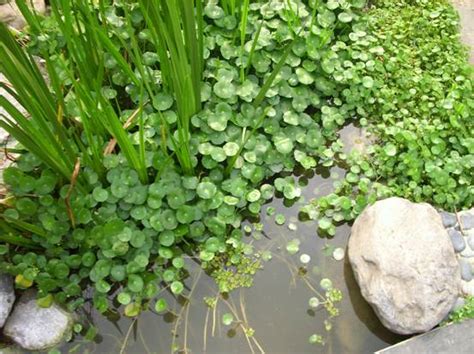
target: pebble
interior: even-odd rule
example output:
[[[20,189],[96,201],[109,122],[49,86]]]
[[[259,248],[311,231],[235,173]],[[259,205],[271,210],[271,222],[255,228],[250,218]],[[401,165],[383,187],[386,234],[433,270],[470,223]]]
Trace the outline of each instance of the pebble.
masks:
[[[473,229],[474,227],[474,215],[470,213],[466,213],[462,215],[460,219],[464,230]]]
[[[474,250],[474,235],[471,235],[467,237],[467,243],[472,250]]]
[[[472,268],[471,264],[467,261],[463,259],[462,258],[459,262],[461,273],[461,278],[466,281],[471,281],[473,278],[472,272]]]
[[[472,280],[468,282],[464,281],[461,282],[461,286],[463,293],[466,293],[464,294],[474,296],[474,280]]]
[[[442,221],[444,227],[447,228],[455,226],[456,222],[457,224],[457,219],[455,215],[453,213],[449,213],[444,211],[441,211],[440,214]]]
[[[466,247],[465,241],[460,232],[453,229],[451,229],[447,231],[449,235],[455,251],[458,252],[462,252]]]

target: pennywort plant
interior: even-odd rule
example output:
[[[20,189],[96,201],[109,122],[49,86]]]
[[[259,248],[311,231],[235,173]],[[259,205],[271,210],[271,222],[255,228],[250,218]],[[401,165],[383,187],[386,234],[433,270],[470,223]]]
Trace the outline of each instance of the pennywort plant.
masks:
[[[334,236],[336,223],[353,220],[366,206],[380,198],[397,195],[419,202],[425,201],[444,209],[453,211],[472,206],[473,199],[472,173],[474,157],[473,122],[473,85],[472,66],[468,65],[466,49],[459,41],[459,17],[448,1],[416,1],[376,1],[354,31],[348,34],[350,43],[337,49],[339,57],[352,58],[351,64],[337,61],[325,66],[335,81],[346,86],[341,92],[341,99],[350,104],[357,114],[355,122],[360,125],[374,137],[373,144],[362,153],[353,150],[348,156],[341,149],[330,152],[347,170],[344,180],[336,183],[335,192],[319,199],[304,209],[311,217],[319,220],[319,229]],[[327,107],[323,112],[323,120],[329,125],[337,118],[335,107]]]
[[[469,124],[471,81],[461,59],[461,47],[448,45],[455,39],[452,11],[436,3],[423,7],[414,23],[426,26],[425,46],[399,51],[398,40],[410,48],[415,25],[405,32],[402,21],[412,15],[407,11],[386,13],[373,10],[377,17],[367,18],[364,0],[324,1],[274,0],[262,2],[238,1],[123,1],[51,0],[51,17],[42,18],[20,5],[30,26],[26,45],[22,49],[5,27],[0,28],[1,69],[12,86],[4,85],[28,112],[25,116],[1,99],[9,114],[1,123],[20,143],[15,164],[4,171],[4,182],[10,194],[0,209],[0,266],[15,277],[19,288],[37,287],[41,298],[53,296],[73,309],[85,302],[80,295],[86,286],[94,288],[94,308],[105,313],[112,298],[124,306],[124,313],[132,317],[149,308],[163,308],[155,299],[165,289],[177,296],[185,292],[186,263],[194,259],[211,272],[232,253],[231,269],[239,268],[238,251],[246,249],[241,224],[245,215],[259,216],[263,205],[277,194],[294,201],[301,197],[301,190],[290,173],[297,168],[305,170],[342,163],[349,169],[337,192],[308,207],[307,212],[318,218],[320,227],[334,234],[334,223],[352,218],[370,202],[389,193],[435,201],[439,205],[454,202],[459,205],[469,204],[468,171],[472,157]],[[337,131],[351,120],[372,128],[387,145],[375,145],[368,157],[344,156]],[[426,53],[433,39],[452,56],[432,57]],[[446,42],[425,16],[428,9],[442,29],[453,36]],[[44,80],[32,57],[44,58],[49,80]],[[386,26],[394,26],[395,37],[383,32]],[[225,263],[218,274],[229,274]]]

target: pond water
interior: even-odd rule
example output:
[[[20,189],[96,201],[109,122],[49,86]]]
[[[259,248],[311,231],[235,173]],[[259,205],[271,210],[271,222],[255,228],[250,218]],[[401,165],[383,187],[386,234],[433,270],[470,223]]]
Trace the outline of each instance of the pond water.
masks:
[[[257,249],[270,251],[273,256],[271,260],[263,263],[263,269],[256,274],[253,287],[235,290],[227,300],[219,299],[215,312],[202,301],[204,297],[216,296],[217,288],[213,280],[200,270],[199,266],[190,263],[191,273],[186,282],[188,293],[192,291],[187,303],[183,297],[176,301],[168,292],[163,294],[171,308],[171,312],[159,315],[150,311],[143,313],[136,321],[126,318],[107,319],[93,311],[89,313],[90,319],[100,330],[95,342],[86,342],[79,339],[67,345],[64,352],[87,353],[171,353],[173,347],[179,352],[188,353],[370,353],[404,339],[391,333],[383,327],[368,304],[362,299],[346,256],[342,261],[334,261],[330,251],[336,247],[345,248],[350,231],[350,225],[340,225],[334,238],[329,239],[318,236],[314,221],[298,221],[298,213],[301,206],[315,196],[331,193],[333,180],[345,172],[334,167],[331,171],[323,171],[313,176],[301,176],[297,178],[306,182],[301,200],[291,206],[285,205],[282,198],[275,198],[267,206],[274,206],[278,213],[285,214],[287,222],[280,226],[276,224],[274,216],[267,216],[263,207],[261,220],[265,237],[256,240],[249,234],[248,239]],[[328,333],[323,324],[329,316],[324,308],[310,309],[308,301],[314,294],[314,290],[324,293],[319,284],[322,277],[331,279],[334,286],[342,291],[343,299],[338,305],[340,315],[332,319],[333,328]],[[231,312],[247,327],[251,327],[255,332],[252,338],[247,337],[239,324],[224,326],[221,320],[223,313]],[[300,240],[300,251],[292,256],[286,250],[287,242],[293,239]],[[312,333],[322,334],[325,338],[325,345],[311,344],[307,340]],[[305,268],[308,272],[302,277],[300,257],[304,252],[312,258]],[[290,230],[289,223],[297,225],[297,230]]]

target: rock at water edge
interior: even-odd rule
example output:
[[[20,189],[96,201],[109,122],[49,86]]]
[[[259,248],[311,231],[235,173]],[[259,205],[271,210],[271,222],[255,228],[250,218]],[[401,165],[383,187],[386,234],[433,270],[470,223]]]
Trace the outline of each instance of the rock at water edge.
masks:
[[[44,350],[58,345],[70,331],[73,323],[72,315],[65,311],[56,304],[54,304],[48,308],[42,308],[37,305],[36,300],[36,291],[30,290],[23,294],[7,321],[4,328],[4,335],[8,336],[15,342],[23,348],[29,350]]]
[[[390,198],[379,201],[364,210],[354,223],[349,241],[348,256],[363,296],[371,304],[380,320],[388,329],[400,334],[410,334],[428,331],[439,323],[449,312],[455,303],[460,287],[460,272],[457,260],[447,232],[443,226],[441,218],[434,208],[427,204],[416,204],[401,198]]]
[[[13,279],[10,275],[4,274],[0,274],[0,328],[3,327],[13,306],[15,300],[15,296],[13,283]]]

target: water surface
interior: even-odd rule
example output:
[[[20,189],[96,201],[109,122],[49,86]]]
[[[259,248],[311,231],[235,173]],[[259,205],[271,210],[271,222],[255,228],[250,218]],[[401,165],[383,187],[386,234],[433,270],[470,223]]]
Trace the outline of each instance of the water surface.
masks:
[[[284,213],[288,222],[281,226],[276,224],[273,217],[265,214],[266,207],[262,208],[261,221],[264,225],[263,232],[266,237],[256,240],[249,234],[248,239],[257,249],[270,251],[273,256],[256,275],[253,287],[233,291],[227,300],[219,299],[215,313],[203,302],[204,297],[216,296],[217,288],[213,280],[200,270],[199,266],[190,261],[191,276],[186,280],[187,292],[192,291],[189,301],[182,297],[176,300],[167,291],[163,294],[172,308],[171,312],[159,315],[149,311],[142,314],[136,321],[126,318],[107,319],[91,310],[90,319],[100,330],[95,343],[82,343],[78,340],[64,348],[79,353],[89,352],[102,353],[171,353],[173,348],[182,353],[259,353],[263,351],[269,353],[371,353],[403,339],[391,333],[383,327],[368,304],[364,301],[355,282],[347,257],[341,261],[335,261],[327,251],[337,247],[345,248],[350,231],[350,225],[342,225],[337,228],[337,233],[332,240],[318,236],[315,223],[311,221],[302,222],[298,220],[299,208],[313,197],[331,192],[333,180],[344,175],[344,170],[335,168],[330,171],[319,171],[317,175],[298,177],[306,183],[301,200],[290,206],[283,204],[283,199],[276,197],[267,206],[274,206],[278,213]],[[333,328],[328,333],[324,327],[324,321],[329,317],[323,307],[314,311],[308,307],[308,299],[314,295],[313,289],[325,293],[318,285],[322,278],[329,278],[343,293],[343,301],[339,303],[340,315],[332,320]],[[232,312],[246,325],[255,330],[254,338],[247,338],[238,324],[231,326],[222,325],[221,320],[223,313]],[[300,251],[295,255],[289,255],[286,249],[287,242],[293,239],[301,240]],[[325,346],[309,344],[308,337],[314,333],[326,336]],[[306,274],[303,279],[298,273],[304,265],[298,260],[302,252],[311,255],[311,261],[305,266]],[[287,225],[291,222],[297,225],[297,230],[290,230]]]

